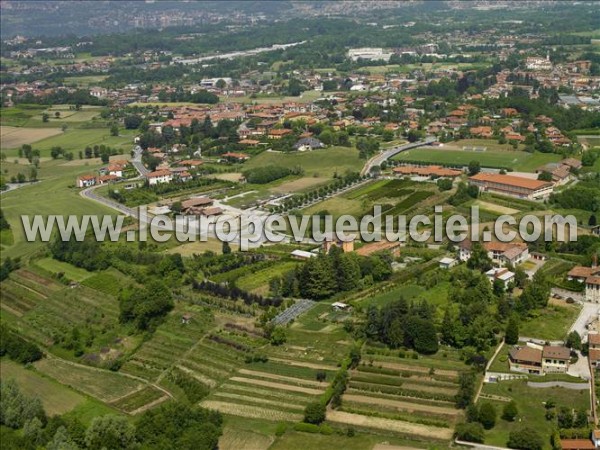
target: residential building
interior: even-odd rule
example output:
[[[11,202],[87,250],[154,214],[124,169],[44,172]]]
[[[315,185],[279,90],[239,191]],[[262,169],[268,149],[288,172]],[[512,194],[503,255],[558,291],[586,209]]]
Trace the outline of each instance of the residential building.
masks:
[[[317,149],[323,148],[326,146],[321,141],[315,138],[311,137],[307,137],[298,140],[294,145],[293,148],[298,151],[311,151]]]
[[[499,242],[483,242],[482,245],[487,252],[489,258],[495,263],[499,265],[505,265],[509,264],[514,265],[524,263],[529,257],[529,250],[527,244],[518,242],[505,243]],[[459,260],[465,262],[469,260],[472,254],[472,248],[473,244],[471,240],[465,239],[459,243]]]
[[[459,263],[458,259],[453,258],[445,257],[439,261],[439,268],[444,269],[449,269],[453,267]]]
[[[567,275],[568,280],[573,280],[578,281],[581,283],[585,283],[585,299],[587,302],[600,303],[600,268],[594,263],[592,267],[576,266],[569,271]]]
[[[79,188],[85,188],[93,186],[96,184],[96,177],[93,175],[82,175],[78,177],[77,176],[76,185]]]
[[[486,275],[492,284],[498,279],[503,284],[504,288],[507,288],[510,282],[514,281],[515,275],[514,273],[505,268],[493,268],[486,272]]]
[[[542,368],[544,373],[566,373],[568,369],[570,360],[570,352],[568,348],[561,346],[544,346],[542,354]]]
[[[542,373],[542,349],[538,346],[532,346],[531,344],[521,347],[515,347],[509,351],[509,366],[511,371],[541,375]]]
[[[158,171],[151,172],[146,175],[149,185],[154,185],[164,183],[169,183],[172,181],[173,177],[172,173],[168,170],[156,170]]]
[[[478,187],[481,191],[488,192],[493,192],[514,197],[535,200],[547,199],[553,191],[553,183],[510,175],[506,175],[486,173],[479,173],[469,178],[470,183]]]

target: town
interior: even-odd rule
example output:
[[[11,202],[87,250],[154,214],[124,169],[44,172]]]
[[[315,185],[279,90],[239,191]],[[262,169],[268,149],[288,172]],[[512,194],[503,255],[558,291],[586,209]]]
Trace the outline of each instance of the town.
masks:
[[[8,0],[0,4],[2,32],[0,59],[1,200],[0,221],[0,430],[3,447],[19,449],[254,448],[259,449],[334,448],[388,450],[464,448],[542,450],[583,450],[600,448],[600,68],[600,13],[595,2],[432,1],[428,2],[40,2]],[[327,222],[346,217],[428,217],[417,229],[433,235],[426,240],[343,238],[327,230]],[[97,240],[96,230],[54,230],[49,240],[28,238],[25,217],[124,218],[121,236]],[[208,218],[205,240],[135,239],[154,218]],[[218,220],[266,221],[275,215],[285,222],[277,243],[262,239],[241,245],[250,228],[239,228],[239,239],[221,240],[212,224]],[[465,239],[434,238],[435,214],[465,218]],[[516,232],[513,241],[471,239],[474,226],[489,234],[506,217],[502,230]],[[531,221],[560,216],[572,219],[536,235]],[[158,231],[184,231],[165,222]]]

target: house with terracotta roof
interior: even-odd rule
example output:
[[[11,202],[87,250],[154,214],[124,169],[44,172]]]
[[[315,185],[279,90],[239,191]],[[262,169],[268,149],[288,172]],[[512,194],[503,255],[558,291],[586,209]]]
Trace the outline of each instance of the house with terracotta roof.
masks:
[[[529,250],[527,244],[519,242],[493,242],[483,242],[482,245],[487,252],[489,258],[495,263],[502,266],[507,264],[516,265],[525,262],[529,257]],[[468,261],[471,257],[473,244],[471,240],[465,239],[459,243],[459,259],[464,262]]]
[[[570,352],[568,348],[561,346],[540,345],[531,343],[521,346],[514,346],[509,352],[509,367],[511,371],[541,375],[552,373],[566,373],[569,367],[570,359]]]
[[[477,186],[482,192],[493,192],[504,195],[533,200],[547,199],[553,191],[553,183],[541,180],[537,180],[511,175],[507,175],[488,173],[479,173],[469,178],[470,184]]]
[[[544,373],[566,373],[569,367],[570,359],[570,352],[568,348],[561,346],[544,346],[542,353],[542,368]]]
[[[272,129],[268,131],[268,138],[277,140],[282,138],[285,136],[292,134],[292,130],[288,129]]]
[[[250,157],[250,156],[244,153],[226,152],[221,156],[221,160],[219,161],[231,162],[235,162],[240,163],[246,161],[251,158]]]
[[[542,354],[543,350],[538,346],[526,345],[521,347],[517,346],[513,348],[509,351],[509,367],[511,371],[525,373],[542,375]]]
[[[79,188],[85,188],[90,187],[95,185],[97,180],[95,175],[82,175],[77,177],[76,182],[76,186]]]
[[[149,185],[154,185],[164,183],[169,183],[172,181],[173,177],[172,173],[169,170],[164,169],[158,170],[151,172],[146,175]]]
[[[587,302],[600,303],[600,268],[594,264],[592,267],[576,266],[571,269],[567,274],[567,279],[578,281],[585,284],[585,299]]]

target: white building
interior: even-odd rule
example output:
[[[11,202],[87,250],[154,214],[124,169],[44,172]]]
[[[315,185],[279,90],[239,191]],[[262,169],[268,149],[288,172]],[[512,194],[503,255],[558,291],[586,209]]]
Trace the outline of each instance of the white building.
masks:
[[[458,264],[458,260],[454,258],[445,257],[440,260],[439,264],[439,268],[444,269],[449,269],[453,267]]]
[[[492,284],[497,280],[501,281],[506,289],[510,282],[514,281],[515,275],[514,273],[505,268],[493,268],[486,272],[486,275]]]
[[[173,178],[172,173],[168,170],[158,170],[147,174],[147,177],[149,185],[154,185],[162,183],[170,183]]]
[[[373,61],[382,60],[387,62],[391,58],[392,54],[391,52],[387,52],[382,48],[358,48],[354,49],[350,49],[348,52],[348,57],[354,61],[356,61],[360,58],[361,59]]]

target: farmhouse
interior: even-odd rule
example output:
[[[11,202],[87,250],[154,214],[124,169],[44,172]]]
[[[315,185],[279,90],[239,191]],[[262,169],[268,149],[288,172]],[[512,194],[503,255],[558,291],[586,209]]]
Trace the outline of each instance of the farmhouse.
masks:
[[[564,373],[568,370],[570,359],[570,351],[566,347],[558,346],[544,346],[542,354],[542,368],[545,373]]]
[[[354,249],[354,238],[340,239],[334,236],[327,236],[324,240],[322,245],[324,253],[328,253],[333,247],[337,247],[341,248],[343,252],[352,252]]]
[[[96,184],[96,177],[93,175],[82,175],[78,177],[77,176],[76,185],[79,188],[85,188],[93,186]]]
[[[163,183],[167,183],[171,182],[173,178],[172,173],[168,170],[156,170],[158,171],[151,172],[146,175],[149,185],[155,185]]]
[[[197,197],[191,198],[182,202],[181,207],[182,205],[182,213],[187,214],[195,214],[200,213],[202,209],[213,205],[214,201],[206,196]]]
[[[511,175],[506,175],[486,173],[479,173],[469,178],[470,183],[476,186],[482,191],[487,191],[515,197],[534,200],[548,198],[553,191],[553,183],[539,180],[535,180]]]

